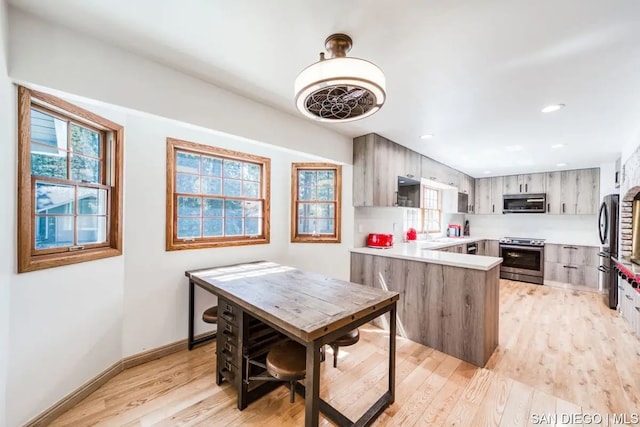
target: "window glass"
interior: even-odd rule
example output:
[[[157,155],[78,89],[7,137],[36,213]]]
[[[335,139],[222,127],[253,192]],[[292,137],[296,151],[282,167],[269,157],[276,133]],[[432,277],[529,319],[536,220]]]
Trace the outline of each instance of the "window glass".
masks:
[[[340,208],[339,183],[341,170],[338,165],[294,163],[292,167],[292,176],[295,181],[295,192],[292,196],[292,201],[294,216],[291,228],[295,228],[292,234],[292,241],[309,241],[340,242],[339,231],[336,226]]]
[[[177,230],[170,234],[174,236],[167,248],[203,247],[222,246],[244,240],[248,243],[266,240],[266,232],[263,228],[266,209],[264,197],[264,168],[269,159],[264,159],[265,164],[256,162],[254,157],[249,161],[245,161],[243,153],[232,153],[238,158],[227,158],[228,151],[205,146],[200,151],[193,148],[196,144],[190,143],[189,152],[181,150],[181,141],[169,139],[168,146],[175,151],[176,165],[172,192],[177,193],[174,200],[178,203],[173,209],[176,220]]]

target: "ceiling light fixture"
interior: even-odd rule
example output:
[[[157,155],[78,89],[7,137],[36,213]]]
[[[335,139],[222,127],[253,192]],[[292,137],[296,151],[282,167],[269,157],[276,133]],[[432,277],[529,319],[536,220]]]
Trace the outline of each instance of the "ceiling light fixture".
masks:
[[[552,149],[556,149],[561,148],[565,146],[565,144],[561,143],[557,144],[553,144],[551,147]]]
[[[430,134],[425,134],[420,136],[421,139],[429,139],[433,138],[434,135]]]
[[[543,107],[541,110],[541,112],[546,113],[554,112],[559,110],[565,107],[565,104],[554,104]]]
[[[381,69],[371,62],[358,58],[346,57],[346,53],[352,48],[352,40],[347,34],[334,34],[325,39],[325,48],[331,55],[329,59],[325,59],[325,54],[320,52],[320,60],[306,68],[297,76],[294,86],[296,107],[305,116],[319,121],[336,123],[353,121],[367,117],[378,111],[384,103],[386,98],[386,82],[384,74]]]
[[[489,170],[485,171],[484,170],[484,174],[488,174],[493,173]]]
[[[567,163],[557,163],[556,166],[558,167],[562,167],[567,166]]]

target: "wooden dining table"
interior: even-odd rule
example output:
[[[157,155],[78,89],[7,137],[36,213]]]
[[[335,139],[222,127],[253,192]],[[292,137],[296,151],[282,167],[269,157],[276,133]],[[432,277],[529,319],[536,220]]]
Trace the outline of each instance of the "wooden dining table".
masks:
[[[368,425],[395,401],[396,306],[400,297],[398,293],[368,287],[283,265],[267,261],[258,261],[248,263],[186,271],[192,296],[195,285],[219,297],[219,311],[223,319],[235,319],[236,323],[224,323],[226,338],[219,333],[220,339],[228,339],[237,328],[238,334],[238,363],[245,363],[244,367],[238,370],[239,378],[228,377],[238,388],[238,406],[241,410],[265,393],[250,392],[248,387],[247,366],[242,358],[249,344],[248,327],[250,320],[262,322],[287,338],[297,342],[306,347],[306,374],[304,385],[298,384],[295,390],[305,398],[305,426],[318,426],[320,412],[339,426]],[[386,313],[389,315],[388,389],[354,422],[320,397],[320,379],[321,347],[350,331]],[[218,350],[217,365],[218,385],[224,377],[219,374],[233,367],[222,360]],[[190,312],[193,312],[193,298],[189,298]],[[224,301],[224,307],[220,308],[220,301]]]

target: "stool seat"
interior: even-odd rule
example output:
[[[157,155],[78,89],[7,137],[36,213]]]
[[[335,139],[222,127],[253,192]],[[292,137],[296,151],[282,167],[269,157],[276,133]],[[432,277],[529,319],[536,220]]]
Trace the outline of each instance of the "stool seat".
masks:
[[[209,308],[203,312],[202,318],[204,322],[209,323],[215,324],[218,323],[218,306],[214,306]]]
[[[267,372],[274,377],[281,380],[286,381],[297,380],[305,377],[306,369],[306,351],[305,347],[292,341],[288,341],[272,348],[269,352],[266,359],[266,364]]]
[[[359,340],[359,329],[354,329],[330,343],[330,345],[341,346],[348,346],[356,344]]]

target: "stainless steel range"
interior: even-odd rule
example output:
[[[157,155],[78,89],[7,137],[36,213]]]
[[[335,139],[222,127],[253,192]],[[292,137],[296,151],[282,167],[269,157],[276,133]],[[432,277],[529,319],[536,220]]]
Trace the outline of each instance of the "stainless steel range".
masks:
[[[503,260],[500,270],[500,278],[526,282],[543,285],[544,275],[544,239],[519,238],[507,237],[499,240],[499,253]]]

